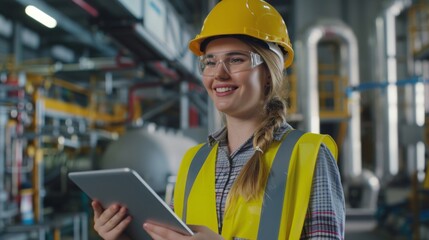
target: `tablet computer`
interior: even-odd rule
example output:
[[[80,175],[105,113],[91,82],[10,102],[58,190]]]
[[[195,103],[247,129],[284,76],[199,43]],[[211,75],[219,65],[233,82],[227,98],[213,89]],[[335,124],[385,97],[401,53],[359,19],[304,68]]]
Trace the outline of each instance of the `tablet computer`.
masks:
[[[69,178],[84,192],[92,199],[98,201],[106,208],[115,202],[127,208],[129,213],[133,219],[125,231],[128,235],[134,239],[151,239],[149,234],[144,230],[142,226],[144,222],[152,222],[156,224],[165,226],[171,229],[186,235],[193,235],[192,231],[188,227],[155,192],[143,179],[138,173],[131,169],[127,168],[114,169],[72,172],[68,174]]]

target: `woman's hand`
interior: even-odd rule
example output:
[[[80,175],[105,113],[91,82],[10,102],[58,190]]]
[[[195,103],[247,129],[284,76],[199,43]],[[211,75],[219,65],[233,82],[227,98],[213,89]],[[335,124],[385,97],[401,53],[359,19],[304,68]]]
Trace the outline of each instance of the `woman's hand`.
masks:
[[[189,226],[195,234],[192,236],[186,236],[172,230],[155,224],[149,223],[143,223],[143,227],[154,240],[223,240],[223,238],[219,235],[208,228],[204,226],[200,226],[194,225]]]
[[[104,240],[109,240],[130,239],[124,235],[123,232],[128,225],[131,221],[131,216],[127,216],[127,208],[114,204],[110,206],[104,210],[100,203],[96,201],[92,201],[92,205],[94,212],[94,229]]]

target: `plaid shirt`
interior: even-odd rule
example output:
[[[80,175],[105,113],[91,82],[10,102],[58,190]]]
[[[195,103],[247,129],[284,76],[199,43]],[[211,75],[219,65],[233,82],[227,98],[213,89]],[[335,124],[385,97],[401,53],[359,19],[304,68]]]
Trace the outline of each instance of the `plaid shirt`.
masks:
[[[321,145],[319,152],[313,179],[312,191],[303,229],[300,239],[344,239],[345,209],[343,189],[341,184],[339,172],[336,162],[332,155],[325,145]],[[218,141],[219,143],[216,166],[216,181],[215,179],[217,212],[218,222],[222,225],[226,199],[232,185],[242,168],[254,153],[252,142],[253,136],[249,139],[233,153],[229,153],[227,142],[227,129],[223,128],[208,137],[210,145]],[[280,141],[285,133],[293,128],[289,125],[285,124],[275,132],[274,139]],[[223,227],[219,225],[219,230]]]

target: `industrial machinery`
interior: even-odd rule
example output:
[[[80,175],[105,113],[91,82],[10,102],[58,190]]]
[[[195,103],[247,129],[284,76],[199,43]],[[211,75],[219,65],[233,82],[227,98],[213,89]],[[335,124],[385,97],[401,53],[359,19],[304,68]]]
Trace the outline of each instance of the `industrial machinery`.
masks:
[[[146,111],[142,115],[139,100],[130,103],[126,97],[122,98],[118,95],[110,94],[116,101],[109,101],[105,91],[83,87],[47,74],[34,74],[10,67],[3,70],[2,77],[7,80],[0,82],[0,239],[32,239],[30,238],[44,239],[53,237],[57,239],[65,235],[71,235],[76,239],[86,240],[89,236],[88,221],[90,212],[89,199],[67,180],[67,172],[104,168],[129,167],[138,171],[154,188],[159,194],[165,194],[168,188],[171,197],[171,188],[182,156],[186,150],[197,143],[178,130],[161,129],[145,122],[167,107],[153,108],[153,113]],[[148,92],[139,92],[139,87],[126,88],[134,98],[144,93],[148,99]],[[148,84],[145,88],[161,86],[159,84]],[[132,115],[126,114],[129,108],[133,108]],[[136,124],[140,121],[145,120],[143,125]],[[173,101],[180,101],[176,96]],[[166,106],[171,106],[171,101]]]

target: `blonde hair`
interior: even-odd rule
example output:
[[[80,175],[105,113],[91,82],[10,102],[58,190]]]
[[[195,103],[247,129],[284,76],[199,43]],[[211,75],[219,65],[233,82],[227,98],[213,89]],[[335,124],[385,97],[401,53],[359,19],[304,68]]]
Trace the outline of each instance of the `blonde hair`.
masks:
[[[265,65],[270,74],[271,80],[264,105],[264,120],[256,130],[254,134],[253,145],[255,149],[258,147],[263,151],[256,151],[243,168],[237,178],[230,191],[227,202],[228,203],[239,196],[243,197],[247,201],[252,200],[263,194],[268,176],[269,172],[268,167],[263,160],[263,153],[266,152],[273,141],[275,130],[281,126],[286,121],[287,105],[286,101],[287,97],[287,85],[286,76],[284,72],[284,64],[274,52],[258,44],[247,41],[250,47],[256,52],[262,56]]]

